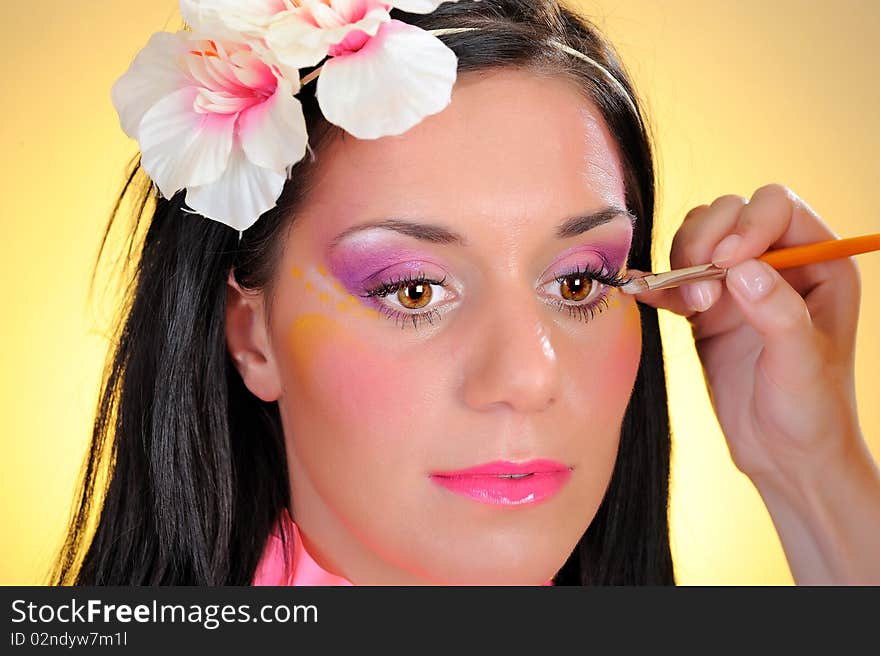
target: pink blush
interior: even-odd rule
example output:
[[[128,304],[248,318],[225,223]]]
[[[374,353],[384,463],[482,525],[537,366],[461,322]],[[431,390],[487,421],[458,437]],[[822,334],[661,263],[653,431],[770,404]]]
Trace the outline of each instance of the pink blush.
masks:
[[[295,379],[291,386],[303,402],[337,417],[330,424],[336,424],[369,414],[387,412],[388,404],[396,402],[403,387],[398,381],[405,379],[395,361],[375,352],[348,329],[336,321],[320,313],[307,313],[296,318],[288,330],[287,340],[291,374]]]
[[[607,308],[593,320],[594,330],[590,334],[590,346],[582,349],[575,357],[581,361],[576,371],[601,372],[602,384],[589,387],[595,395],[595,411],[600,414],[593,419],[600,425],[623,413],[626,404],[631,395],[638,369],[642,348],[640,317],[638,308],[633,298],[613,288],[609,293]]]
[[[624,387],[631,388],[634,382],[641,354],[642,344],[640,315],[636,302],[630,298],[620,298],[626,295],[615,290],[612,294],[616,297],[606,311],[612,310],[619,313],[619,321],[613,333],[609,336],[607,362],[609,366],[604,367],[605,375],[608,382],[607,388],[613,395],[619,395]]]

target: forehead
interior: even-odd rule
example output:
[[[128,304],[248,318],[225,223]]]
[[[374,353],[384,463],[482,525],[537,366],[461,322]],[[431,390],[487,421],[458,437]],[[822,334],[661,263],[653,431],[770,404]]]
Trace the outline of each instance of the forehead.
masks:
[[[542,76],[527,70],[505,69],[461,74],[453,90],[452,101],[443,111],[428,117],[403,134],[374,140],[361,140],[346,134],[318,153],[318,168],[308,199],[322,210],[321,231],[330,236],[356,223],[392,216],[431,219],[451,225],[469,218],[479,218],[481,227],[508,231],[545,220],[554,225],[563,217],[606,205],[624,205],[623,177],[616,146],[598,109],[571,81],[559,76]]]

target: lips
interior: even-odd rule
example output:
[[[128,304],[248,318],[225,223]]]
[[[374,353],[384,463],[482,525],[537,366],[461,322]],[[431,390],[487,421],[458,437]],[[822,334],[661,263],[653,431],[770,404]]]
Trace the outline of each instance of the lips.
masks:
[[[433,473],[430,477],[435,483],[448,490],[486,504],[507,506],[514,505],[533,504],[547,499],[559,491],[570,478],[572,468],[555,461],[542,459],[519,463],[501,461],[491,462],[460,470]]]

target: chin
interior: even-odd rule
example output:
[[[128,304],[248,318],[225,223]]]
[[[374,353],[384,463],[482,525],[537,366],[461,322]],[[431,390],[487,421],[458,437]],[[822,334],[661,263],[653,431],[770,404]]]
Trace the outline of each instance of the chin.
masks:
[[[459,542],[448,545],[448,549],[432,558],[424,573],[430,583],[438,585],[511,585],[540,586],[551,580],[564,563],[571,551],[567,540],[536,539],[538,534],[532,533],[526,540],[522,534],[513,536],[495,535],[466,544]]]

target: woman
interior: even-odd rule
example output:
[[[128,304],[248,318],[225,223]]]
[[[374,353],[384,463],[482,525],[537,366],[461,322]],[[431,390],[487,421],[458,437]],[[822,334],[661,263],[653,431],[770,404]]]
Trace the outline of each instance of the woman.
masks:
[[[116,98],[125,130],[140,140],[148,182],[142,190],[142,208],[153,190],[162,191],[146,229],[115,352],[108,368],[78,510],[53,580],[89,584],[438,583],[673,584],[667,517],[670,438],[657,308],[689,317],[713,402],[736,466],[750,477],[768,505],[797,583],[880,582],[880,477],[860,432],[853,390],[853,346],[859,299],[859,274],[851,258],[778,273],[753,260],[767,249],[835,237],[802,200],[779,184],[762,187],[749,200],[727,195],[688,213],[672,244],[672,267],[709,262],[732,267],[727,280],[629,297],[616,288],[651,265],[654,178],[650,139],[633,88],[610,47],[586,21],[554,2],[491,1],[386,3],[337,2],[263,20],[202,0],[181,3],[187,22],[248,43],[240,48],[209,41],[181,48],[191,82],[149,106],[133,87],[154,56],[137,59]],[[407,120],[408,103],[397,103],[399,123],[385,125],[386,105],[348,102],[374,77],[365,61],[391,59],[414,33],[400,24],[423,30],[466,29],[436,35],[455,55],[455,92]],[[271,113],[318,67],[288,48],[308,27],[325,30],[331,56],[314,85],[304,82],[293,103],[274,123],[256,124],[256,111]],[[421,102],[422,85],[437,84],[445,51],[422,40],[393,84]],[[230,166],[203,174],[219,157],[185,172],[195,146],[211,132],[173,131],[211,124],[230,136]],[[199,113],[199,123],[162,121],[179,99]],[[228,176],[256,162],[261,184],[230,185]],[[265,210],[258,191],[283,183],[283,194]],[[288,179],[269,164],[296,160]],[[87,532],[89,516],[101,506],[94,538]],[[95,483],[108,471],[106,496]],[[306,132],[312,157],[300,157]]]

